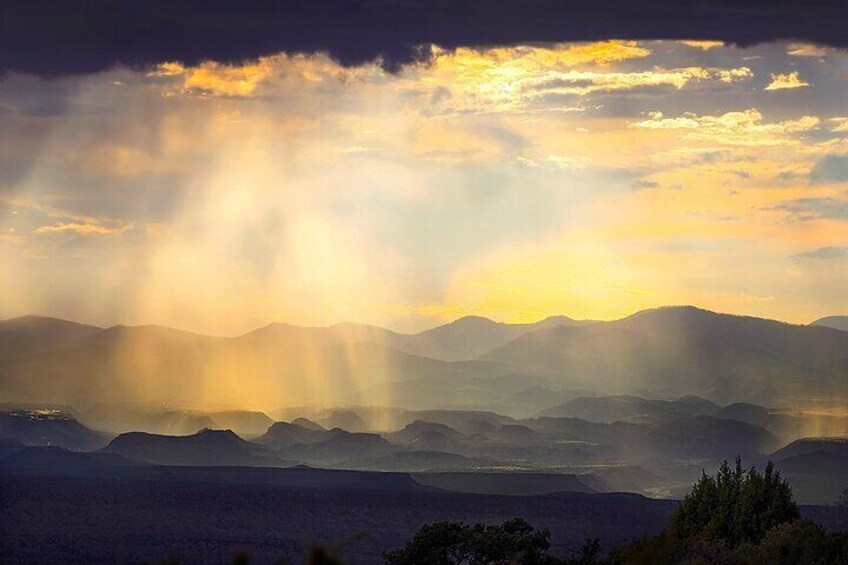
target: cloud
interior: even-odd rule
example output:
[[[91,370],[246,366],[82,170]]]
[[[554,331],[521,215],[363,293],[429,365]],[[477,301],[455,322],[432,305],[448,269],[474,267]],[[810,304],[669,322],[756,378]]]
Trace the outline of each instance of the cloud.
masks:
[[[771,74],[772,80],[764,89],[766,91],[793,89],[801,88],[810,86],[809,83],[799,78],[799,74],[796,70],[788,73]]]
[[[724,42],[720,41],[706,40],[684,40],[679,43],[687,46],[699,49],[705,51],[711,50],[711,49],[724,46]]]
[[[848,182],[848,156],[844,155],[826,155],[816,162],[810,171],[808,176],[811,184],[819,184]]]
[[[519,162],[529,167],[536,167],[547,166],[554,169],[567,170],[573,171],[576,170],[584,170],[592,165],[593,161],[590,157],[584,156],[554,155],[549,155],[540,157],[532,158],[521,156],[517,157]]]
[[[737,0],[731,9],[720,8],[713,2],[681,2],[674,0],[622,3],[615,0],[558,3],[541,0],[524,3],[472,0],[458,4],[441,0],[393,3],[382,2],[332,3],[317,9],[308,2],[254,2],[249,10],[236,2],[203,3],[154,0],[139,2],[90,1],[78,4],[70,15],[65,1],[47,0],[35,2],[5,2],[1,19],[15,24],[4,27],[4,43],[12,47],[0,53],[0,70],[51,75],[95,73],[120,65],[131,67],[151,67],[172,60],[192,67],[209,60],[224,64],[254,59],[277,52],[298,53],[326,52],[346,66],[381,59],[391,68],[420,56],[419,46],[437,43],[450,49],[459,46],[507,45],[569,41],[589,41],[609,38],[707,40],[746,45],[786,38],[837,46],[847,45],[845,8],[839,0],[785,3],[778,8],[756,0]]]
[[[793,255],[791,258],[803,260],[828,260],[848,258],[848,247],[826,246]]]
[[[611,63],[643,58],[651,54],[650,50],[634,41],[601,41],[576,44],[558,44],[546,46],[531,46],[523,45],[511,47],[478,48],[472,47],[462,47],[454,49],[447,49],[436,44],[430,46],[429,62],[435,67],[443,67],[449,69],[484,72],[496,70],[503,64],[513,69],[520,67],[525,73],[538,72],[545,70],[569,68],[581,65],[607,65]]]
[[[535,96],[543,96],[553,94],[573,94],[582,96],[596,92],[610,92],[648,87],[669,86],[679,90],[691,82],[708,80],[716,78],[722,82],[731,82],[752,76],[750,70],[744,67],[737,69],[710,69],[702,67],[685,67],[687,68],[669,69],[658,68],[646,71],[630,72],[617,72],[571,71],[548,74],[542,77],[529,79],[522,84],[522,90]]]
[[[804,176],[795,171],[786,170],[778,173],[775,178],[780,181],[784,182],[788,182],[793,181],[802,176]]]
[[[754,76],[750,68],[746,67],[740,67],[736,68],[718,71],[719,81],[726,83],[731,83],[739,80],[751,78]]]
[[[190,93],[194,92],[225,96],[243,97],[252,95],[260,83],[269,76],[272,70],[272,65],[269,58],[263,58],[252,63],[237,65],[226,65],[210,61],[204,62],[195,67],[187,67],[178,62],[168,62],[160,64],[152,74],[154,76],[177,77],[182,78],[181,91]]]
[[[427,59],[403,68],[398,72],[411,92],[422,92],[431,103],[433,113],[524,111],[534,104],[550,109],[554,105],[541,99],[548,93],[575,97],[601,90],[622,89],[649,83],[658,84],[664,82],[685,83],[687,79],[681,76],[650,80],[646,76],[641,79],[606,69],[611,63],[646,58],[652,52],[634,42],[607,41],[576,45],[555,45],[544,47],[525,46],[481,49],[469,48],[447,49],[431,45]],[[558,81],[560,88],[549,91],[534,90],[534,84]],[[577,103],[565,106],[560,102],[556,104],[558,109],[566,111],[582,111],[586,109]]]
[[[809,280],[801,300],[782,278],[791,253],[839,243],[846,228],[843,187],[807,187],[806,176],[822,156],[846,154],[842,136],[820,137],[844,126],[845,109],[834,104],[836,77],[813,71],[820,61],[796,61],[819,85],[788,98],[766,93],[749,81],[787,63],[784,46],[702,50],[668,42],[605,41],[596,43],[469,48],[429,48],[419,59],[390,72],[378,65],[344,66],[327,55],[285,54],[227,62],[176,63],[141,69],[118,68],[98,75],[49,79],[12,74],[0,83],[2,161],[20,170],[8,176],[0,166],[0,263],[0,295],[19,297],[14,307],[107,322],[158,322],[203,331],[236,331],[277,319],[315,325],[351,319],[392,325],[395,305],[474,309],[474,290],[451,301],[447,291],[460,269],[506,247],[528,245],[571,231],[566,247],[586,269],[540,261],[531,273],[510,270],[509,295],[544,276],[543,292],[555,297],[565,288],[557,269],[571,273],[578,292],[573,301],[535,304],[535,314],[568,307],[591,309],[603,301],[610,316],[643,304],[622,305],[619,297],[657,283],[650,302],[670,300],[662,287],[686,274],[701,279],[674,299],[703,295],[721,285],[732,294],[744,276],[757,295],[777,297],[775,314],[794,318],[808,303],[833,300],[834,292],[810,292],[818,282]],[[640,246],[687,239],[691,269],[660,261],[641,275]],[[608,262],[631,256],[611,281],[603,279]],[[721,255],[746,273],[730,272],[708,258]],[[45,289],[36,282],[62,280],[61,288]],[[591,245],[604,239],[608,254],[597,254]],[[845,55],[834,51],[827,64],[840,65]],[[742,63],[751,53],[763,53],[761,62]],[[774,177],[788,170],[796,175],[777,184]],[[784,220],[832,218],[815,224]],[[30,214],[24,205],[40,206],[41,214]],[[802,196],[823,197],[817,201],[792,201]],[[152,224],[162,229],[153,235],[144,230]],[[606,297],[589,301],[580,292]],[[129,223],[142,227],[116,233]]]
[[[578,99],[595,94],[624,92],[650,88],[682,89],[691,83],[711,81],[729,83],[747,79],[754,75],[747,67],[725,69],[697,66],[667,68],[655,65],[643,70],[633,68],[626,71],[610,68],[610,63],[637,60],[649,56],[650,50],[630,42],[604,42],[577,46],[530,47],[483,49],[463,48],[449,51],[433,46],[432,57],[427,61],[400,69],[400,74],[409,84],[410,92],[422,91],[432,103],[434,113],[477,112],[506,112],[542,110],[583,111],[587,109]]]
[[[791,220],[804,221],[823,219],[828,219],[841,220],[848,219],[848,200],[839,199],[830,197],[808,197],[783,202],[766,210],[787,212]]]
[[[790,43],[787,48],[787,54],[791,56],[802,57],[813,57],[820,58],[825,57],[828,53],[828,49],[822,46],[811,44]]]
[[[631,127],[654,130],[682,130],[685,138],[708,141],[729,145],[748,146],[775,146],[797,143],[792,135],[810,131],[818,127],[821,121],[817,116],[803,116],[795,120],[768,123],[764,122],[762,114],[756,109],[752,108],[747,110],[730,112],[716,116],[687,113],[677,117],[667,117],[661,112],[649,112],[648,119],[632,123]]]
[[[109,228],[99,225],[91,223],[61,223],[52,225],[39,227],[32,232],[37,235],[44,235],[62,233],[72,233],[82,235],[111,235],[119,232],[119,229]]]
[[[832,132],[837,132],[841,133],[844,132],[848,132],[848,117],[834,117],[829,120],[835,124],[831,129]]]

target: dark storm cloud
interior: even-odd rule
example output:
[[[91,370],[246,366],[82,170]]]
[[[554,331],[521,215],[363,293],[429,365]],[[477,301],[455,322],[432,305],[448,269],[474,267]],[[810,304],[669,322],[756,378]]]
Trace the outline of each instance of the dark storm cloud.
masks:
[[[738,0],[661,0],[633,2],[614,0],[575,1],[543,0],[411,0],[404,2],[353,0],[314,1],[134,0],[93,0],[72,3],[56,0],[7,0],[0,4],[0,70],[55,75],[98,72],[118,64],[136,67],[177,60],[191,65],[207,59],[225,62],[239,61],[281,51],[300,52],[326,51],[346,65],[383,58],[389,68],[415,58],[418,45],[434,43],[447,47],[606,39],[713,39],[744,45],[779,39],[810,41],[833,46],[848,46],[848,10],[841,0],[794,1]]]

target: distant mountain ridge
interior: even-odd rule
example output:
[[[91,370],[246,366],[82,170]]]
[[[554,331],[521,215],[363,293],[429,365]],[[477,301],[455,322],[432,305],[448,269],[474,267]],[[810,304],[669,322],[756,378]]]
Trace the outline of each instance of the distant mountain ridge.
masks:
[[[212,341],[226,339],[244,341],[310,341],[321,340],[337,343],[351,343],[370,342],[391,347],[405,353],[447,361],[470,360],[527,332],[564,325],[579,326],[595,323],[591,320],[576,320],[563,315],[550,316],[534,323],[503,323],[479,316],[468,315],[442,325],[415,333],[402,333],[372,325],[344,322],[328,326],[302,326],[275,322],[232,338],[219,338],[152,324],[132,326],[120,324],[104,328],[45,316],[26,316],[0,320],[0,358],[19,357],[32,353],[50,351],[78,345],[95,334],[97,341],[136,339],[142,336],[152,339],[174,339],[186,341]]]
[[[721,407],[705,399],[694,396],[683,397],[676,400],[650,400],[634,396],[620,395],[601,397],[580,397],[540,412],[539,417],[561,417],[578,418],[594,422],[610,423],[615,421],[632,420],[650,420],[676,417],[686,415],[716,415]]]
[[[820,326],[800,326],[758,318],[715,313],[693,307],[669,307],[643,311],[616,321],[590,322],[555,316],[532,324],[504,324],[472,315],[417,334],[403,334],[374,326],[344,323],[322,328],[272,324],[234,338],[213,337],[156,326],[119,326],[103,329],[49,319],[0,321],[7,343],[27,342],[30,355],[0,358],[0,396],[18,402],[93,404],[105,399],[151,405],[172,402],[241,406],[272,411],[287,402],[317,405],[396,405],[419,409],[445,407],[488,409],[506,406],[524,390],[595,390],[610,394],[675,397],[691,394],[722,403],[761,400],[772,405],[797,399],[848,399],[848,333]],[[55,347],[33,343],[33,335],[65,336],[51,340]]]
[[[551,376],[568,375],[569,386],[644,390],[658,396],[678,396],[692,394],[722,402],[762,399],[767,402],[805,398],[848,398],[848,333],[822,327],[794,325],[758,318],[715,313],[693,307],[668,307],[643,311],[618,321],[600,322],[584,327],[557,327],[547,331],[532,332],[484,355],[481,359],[521,368],[532,373]]]
[[[559,315],[549,317],[534,323],[503,323],[479,316],[466,316],[445,324],[417,333],[405,334],[376,326],[346,322],[324,327],[305,327],[282,323],[273,323],[238,337],[237,340],[259,342],[283,339],[294,342],[307,342],[321,340],[329,342],[349,344],[368,342],[392,348],[404,353],[446,361],[462,361],[475,360],[481,355],[514,339],[525,333],[561,325],[572,326],[586,325],[594,322],[574,320],[566,316]]]
[[[473,360],[479,350],[502,343],[521,332],[532,330],[537,324],[512,325],[467,318],[420,334],[399,334],[386,329],[355,324],[340,324],[324,328],[304,327],[275,323],[234,338],[211,337],[158,326],[115,326],[90,332],[72,348],[59,348],[20,358],[0,359],[0,391],[4,397],[21,402],[66,402],[73,404],[97,402],[100,394],[114,402],[132,402],[153,406],[164,401],[211,402],[222,405],[245,405],[268,409],[280,406],[273,398],[300,398],[301,402],[318,403],[347,398],[354,400],[370,386],[397,381],[440,378],[497,377],[515,371],[492,363]],[[437,357],[449,349],[451,357],[468,357],[468,361],[454,362],[415,353],[434,350]],[[469,333],[467,354],[460,354],[461,333]],[[66,325],[62,320],[48,320],[43,323],[56,327],[60,333]],[[473,328],[482,324],[495,330],[478,335]],[[540,322],[542,328],[567,319],[556,318]],[[235,374],[250,375],[250,381],[232,379]],[[199,397],[198,391],[207,391],[208,397]]]
[[[848,331],[848,316],[844,315],[840,316],[830,316],[821,318],[810,323],[811,326],[818,326],[827,327],[844,331]]]
[[[93,335],[103,331],[103,328],[54,318],[33,315],[0,320],[0,359],[17,358],[29,355],[74,347]]]
[[[580,326],[589,324],[593,321],[578,321],[565,316],[551,316],[535,323],[515,324],[499,323],[483,317],[475,316],[466,316],[447,324],[409,336],[408,341],[414,352],[424,355],[452,361],[474,359],[495,348],[503,345],[529,332],[560,326]]]

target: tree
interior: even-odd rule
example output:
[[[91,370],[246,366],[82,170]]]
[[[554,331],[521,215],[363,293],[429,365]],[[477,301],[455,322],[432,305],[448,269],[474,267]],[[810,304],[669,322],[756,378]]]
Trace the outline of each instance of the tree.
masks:
[[[439,522],[424,525],[415,536],[404,548],[384,554],[384,558],[387,564],[394,565],[402,565],[418,563],[431,563],[435,565],[452,565],[461,563],[467,559],[469,555],[468,541],[469,535],[469,525],[453,522]]]
[[[576,560],[572,561],[577,565],[595,565],[600,562],[601,546],[599,538],[588,538],[581,548],[579,555]]]
[[[848,555],[848,532],[827,532],[820,526],[808,520],[798,520],[791,523],[778,526],[767,533],[758,546],[743,548],[742,557],[746,563],[779,563],[783,565],[832,564],[844,564]]]
[[[841,508],[848,509],[848,487],[843,488],[840,494],[836,500],[836,505]]]
[[[835,501],[834,505],[837,510],[837,515],[840,521],[848,522],[848,487],[843,488],[840,494]]]
[[[547,554],[550,544],[550,532],[546,530],[537,530],[523,519],[516,518],[499,525],[476,524],[472,525],[453,522],[441,522],[424,525],[410,542],[401,549],[384,554],[385,562],[390,565],[417,565],[425,563],[435,565],[457,565],[467,563],[473,565],[542,565],[560,562]]]
[[[800,518],[799,508],[795,502],[789,485],[774,468],[770,461],[762,474],[752,467],[749,471],[743,471],[741,458],[737,456],[735,465],[732,469],[725,460],[714,477],[704,474],[685,498],[672,517],[670,530],[679,538],[698,536],[733,547],[745,542],[758,543],[768,531],[777,526]]]

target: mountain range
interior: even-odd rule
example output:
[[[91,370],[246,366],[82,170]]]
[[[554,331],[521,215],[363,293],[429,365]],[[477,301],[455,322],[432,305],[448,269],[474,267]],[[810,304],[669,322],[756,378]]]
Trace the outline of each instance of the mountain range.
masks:
[[[691,307],[672,307],[640,312],[624,319],[578,327],[559,326],[546,331],[529,332],[506,345],[480,356],[482,360],[519,367],[531,373],[568,379],[569,386],[644,392],[653,397],[671,397],[694,394],[719,402],[746,400],[775,403],[846,397],[848,388],[848,332],[817,326],[794,325],[758,318],[715,313]]]
[[[643,311],[623,319],[606,322],[576,321],[560,315],[532,324],[503,324],[472,315],[418,334],[402,334],[378,327],[346,323],[328,327],[303,327],[275,323],[234,338],[213,337],[157,326],[117,326],[103,329],[50,318],[29,317],[0,321],[0,394],[6,401],[80,405],[128,403],[147,407],[169,405],[233,407],[266,410],[298,405],[385,405],[418,409],[444,407],[502,409],[515,404],[531,414],[580,395],[569,391],[589,390],[604,394],[635,394],[650,398],[696,395],[718,403],[752,401],[779,404],[847,400],[848,392],[848,332],[820,325],[794,325],[765,319],[714,313],[692,307],[669,307]]]

